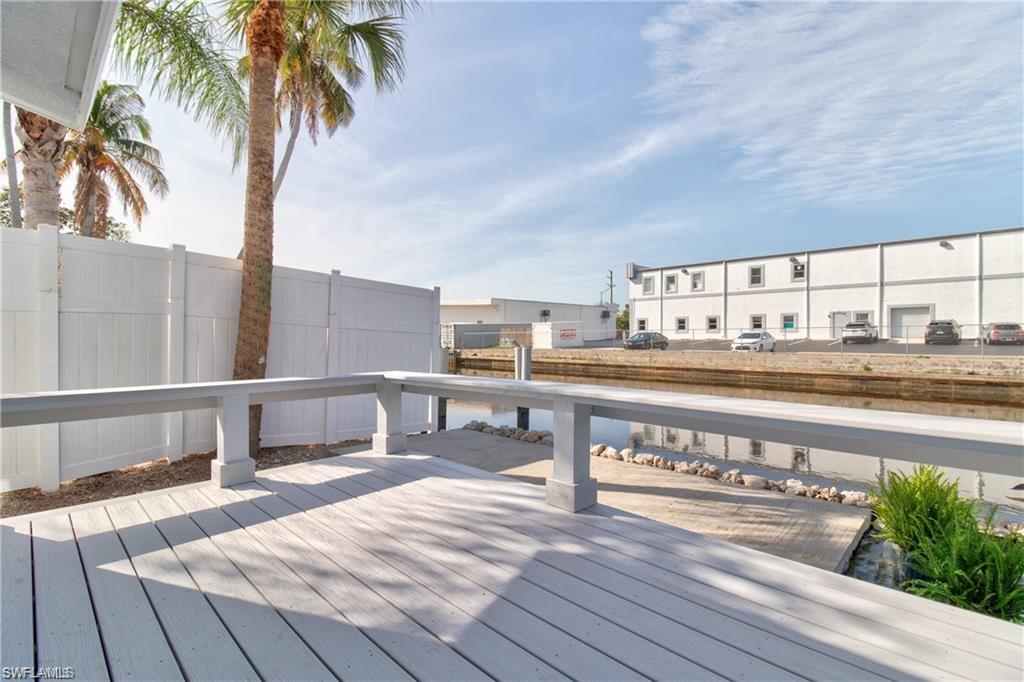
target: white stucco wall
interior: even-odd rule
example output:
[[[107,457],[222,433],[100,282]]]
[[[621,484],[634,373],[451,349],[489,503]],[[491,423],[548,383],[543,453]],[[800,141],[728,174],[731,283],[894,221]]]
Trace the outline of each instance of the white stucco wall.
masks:
[[[768,331],[781,334],[783,313],[797,314],[797,331],[787,335],[831,338],[834,320],[867,312],[884,337],[900,338],[889,329],[893,307],[926,306],[935,319],[953,318],[963,325],[964,338],[976,337],[982,325],[1000,321],[1021,321],[1024,316],[1024,229],[1005,230],[811,252],[739,259],[726,262],[727,283],[723,277],[723,263],[717,262],[639,271],[628,287],[633,331],[637,330],[637,319],[647,319],[647,329],[663,332],[671,338],[724,338],[750,326],[750,315],[764,314]],[[806,281],[792,280],[792,260],[806,264]],[[750,286],[750,266],[764,267],[763,285]],[[703,291],[692,291],[689,278],[696,272],[704,272]],[[705,331],[707,316],[719,316],[719,331]],[[676,275],[678,291],[665,291],[665,277]],[[688,317],[688,330],[677,333],[676,318]],[[643,294],[643,280],[649,277],[653,282],[653,293]],[[909,336],[918,337],[923,330],[913,329]]]
[[[610,339],[614,337],[616,309],[606,306],[575,304],[558,302],[506,299],[494,299],[441,301],[441,324],[460,322],[495,324],[520,324],[544,321],[582,322],[584,339],[588,341]],[[550,312],[546,319],[541,316],[544,309]],[[606,309],[610,313],[606,319],[601,316]]]

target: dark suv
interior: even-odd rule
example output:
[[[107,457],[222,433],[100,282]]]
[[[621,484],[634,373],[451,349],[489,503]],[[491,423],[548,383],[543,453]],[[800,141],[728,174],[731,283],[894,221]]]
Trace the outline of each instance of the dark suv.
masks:
[[[961,338],[961,326],[954,320],[934,320],[928,324],[925,330],[924,341],[926,345],[936,343],[960,344]]]
[[[623,342],[623,349],[643,349],[652,350],[658,348],[666,351],[668,347],[668,338],[661,334],[656,332],[639,331],[635,333]]]

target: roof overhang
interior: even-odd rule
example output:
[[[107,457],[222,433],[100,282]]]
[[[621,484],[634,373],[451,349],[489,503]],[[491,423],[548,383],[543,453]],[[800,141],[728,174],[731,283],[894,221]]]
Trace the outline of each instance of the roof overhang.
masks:
[[[45,2],[18,0],[4,0],[0,5],[0,98],[70,127],[80,129],[86,122],[112,40],[117,14],[122,0],[90,0]]]

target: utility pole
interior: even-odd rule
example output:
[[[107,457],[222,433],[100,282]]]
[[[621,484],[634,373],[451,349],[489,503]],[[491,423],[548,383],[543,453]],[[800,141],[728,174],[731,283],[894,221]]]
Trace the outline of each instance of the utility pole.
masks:
[[[608,274],[609,296],[609,306],[614,305],[614,271],[609,269]]]

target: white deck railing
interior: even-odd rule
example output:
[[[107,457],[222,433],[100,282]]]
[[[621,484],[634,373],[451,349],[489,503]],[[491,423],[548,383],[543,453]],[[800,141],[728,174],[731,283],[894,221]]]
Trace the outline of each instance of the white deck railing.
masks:
[[[596,482],[589,473],[590,416],[595,416],[777,441],[793,444],[1017,476],[1024,475],[1024,428],[1014,422],[995,421],[654,391],[617,387],[401,372],[385,372],[314,378],[273,379],[7,395],[0,397],[0,426],[8,427],[216,407],[218,455],[212,466],[212,479],[223,487],[253,479],[256,467],[248,452],[248,405],[376,392],[378,411],[373,448],[382,453],[398,453],[406,449],[406,436],[402,429],[402,392],[553,410],[554,468],[546,486],[548,502],[574,512],[596,503]]]

